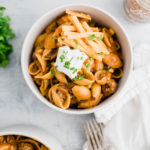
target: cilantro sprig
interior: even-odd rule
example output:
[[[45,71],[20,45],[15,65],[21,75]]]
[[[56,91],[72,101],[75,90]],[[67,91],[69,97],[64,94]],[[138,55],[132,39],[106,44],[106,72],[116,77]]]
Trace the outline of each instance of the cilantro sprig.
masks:
[[[61,62],[63,62],[63,61],[65,58],[66,57],[62,54],[60,57]]]
[[[70,61],[66,61],[64,65],[65,68],[69,69],[70,67],[71,62]]]
[[[75,72],[77,72],[77,68],[73,67],[69,70],[72,70],[74,75]]]
[[[93,33],[91,36],[90,35],[88,39],[90,40],[94,40],[96,37],[95,33],[94,35]]]
[[[13,47],[12,46],[8,41],[10,39],[14,38],[15,35],[13,31],[10,27],[9,22],[10,24],[10,17],[8,16],[4,16],[4,10],[6,10],[6,8],[4,7],[0,7],[0,67],[1,67],[5,68],[9,61],[9,54],[13,51]]]

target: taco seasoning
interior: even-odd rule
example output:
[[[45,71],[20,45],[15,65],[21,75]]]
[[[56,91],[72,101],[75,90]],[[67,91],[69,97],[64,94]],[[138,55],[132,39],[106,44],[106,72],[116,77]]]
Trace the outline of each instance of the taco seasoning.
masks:
[[[130,20],[140,23],[150,23],[150,0],[124,0],[123,6],[125,13]]]

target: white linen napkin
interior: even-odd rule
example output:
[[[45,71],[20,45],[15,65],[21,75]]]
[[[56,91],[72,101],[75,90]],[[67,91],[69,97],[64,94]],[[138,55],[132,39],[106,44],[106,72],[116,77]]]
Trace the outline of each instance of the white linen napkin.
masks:
[[[101,122],[105,124],[121,109],[124,104],[125,104],[142,91],[145,91],[149,86],[150,88],[149,83],[147,79],[150,78],[150,46],[145,44],[140,44],[142,45],[137,45],[134,49],[134,57],[133,55],[134,61],[134,70],[132,73],[131,78],[128,84],[127,88],[119,102],[119,103],[113,105],[106,110],[99,111],[95,112],[95,116],[98,122]]]
[[[142,44],[141,45],[137,45],[134,49],[134,70],[133,72],[127,89],[120,100],[119,103],[113,105],[109,108],[107,110],[95,112],[95,116],[98,122],[104,123],[106,127],[105,126],[104,132],[104,136],[107,140],[110,145],[111,145],[109,149],[114,150],[112,149],[119,150],[127,150],[125,149],[132,150],[144,150],[148,149],[148,145],[150,150],[150,128],[148,128],[148,124],[150,127],[150,116],[148,119],[147,117],[149,113],[150,115],[150,97],[149,99],[150,93],[149,89],[150,87],[150,45]],[[84,144],[83,150],[87,150],[87,146],[85,145]],[[126,104],[126,105],[125,109],[123,106]],[[124,108],[121,110],[122,106]],[[130,100],[134,100],[135,101],[130,101]]]

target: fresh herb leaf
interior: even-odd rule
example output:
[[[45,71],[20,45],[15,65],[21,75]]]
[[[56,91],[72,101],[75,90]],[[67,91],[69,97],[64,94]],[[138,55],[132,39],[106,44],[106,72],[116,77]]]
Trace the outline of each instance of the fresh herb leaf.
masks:
[[[55,75],[55,71],[52,69],[50,70],[53,76]]]
[[[79,80],[83,80],[84,79],[84,75],[81,75],[79,78]]]
[[[64,51],[62,52],[66,55],[68,52],[69,51]]]
[[[74,70],[75,68],[76,67],[72,67],[71,69],[70,67],[70,70]]]
[[[58,65],[56,65],[55,68],[58,68]]]
[[[52,42],[55,42],[57,40],[54,38],[52,38]]]
[[[103,40],[103,36],[101,36],[100,35],[99,40]]]
[[[86,74],[87,72],[85,69],[84,73]]]
[[[47,63],[47,67],[50,67],[51,66],[50,63]]]
[[[76,67],[73,72],[73,75],[76,71],[77,73],[77,71]]]
[[[70,63],[73,59],[73,56],[70,60]]]
[[[69,70],[73,70],[73,74],[78,71],[77,70],[75,67],[73,67]]]
[[[77,49],[79,44],[78,40],[77,42],[76,40],[76,45],[75,49]]]
[[[109,72],[113,73],[114,71],[112,68],[108,70]]]
[[[105,70],[101,68],[101,69],[98,70],[103,71]]]
[[[62,54],[60,57],[62,63],[65,58],[65,56]]]
[[[83,60],[83,57],[80,57],[81,60]]]
[[[65,68],[69,69],[70,67],[70,63],[71,65],[70,61],[66,61],[64,65]]]
[[[90,86],[88,85],[85,86],[88,88],[90,88]]]
[[[66,39],[64,38],[60,39],[63,41]]]
[[[104,53],[101,52],[96,54],[101,55]]]
[[[90,64],[87,63],[86,66],[86,68],[89,68]]]
[[[95,33],[94,35],[93,33],[91,36],[90,35],[88,39],[90,40],[94,40],[96,37]]]
[[[75,81],[79,79],[79,77],[78,76],[74,76],[76,77],[71,80],[74,81]]]
[[[6,16],[4,16],[4,10],[7,8],[3,7],[0,7],[0,67],[1,67],[5,68],[9,61],[9,55],[13,50],[12,46],[8,41],[8,40],[13,38],[16,35],[12,32],[14,31],[10,28],[9,21],[10,23],[10,17]]]
[[[92,60],[92,56],[91,57],[90,55],[89,60]]]

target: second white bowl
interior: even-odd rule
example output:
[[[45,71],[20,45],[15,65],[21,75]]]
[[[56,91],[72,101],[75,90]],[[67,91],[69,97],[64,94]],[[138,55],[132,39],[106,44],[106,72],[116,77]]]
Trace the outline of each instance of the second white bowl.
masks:
[[[16,125],[18,126],[15,126],[5,129],[1,131],[0,132],[0,136],[11,135],[18,135],[25,136],[30,138],[35,139],[39,142],[45,145],[46,147],[51,149],[52,150],[63,150],[62,146],[60,144],[55,138],[50,135],[45,131],[39,128],[32,126]]]

